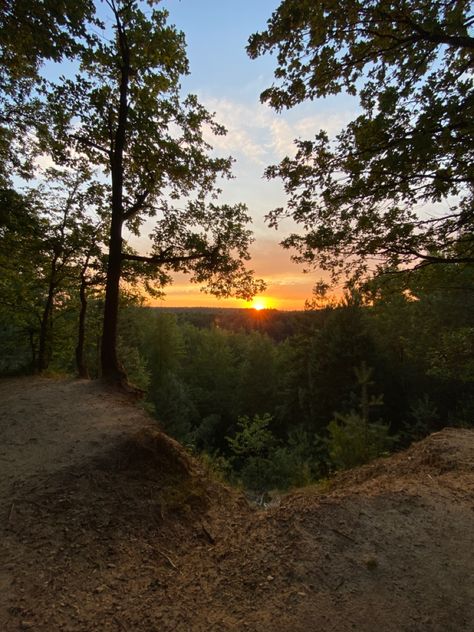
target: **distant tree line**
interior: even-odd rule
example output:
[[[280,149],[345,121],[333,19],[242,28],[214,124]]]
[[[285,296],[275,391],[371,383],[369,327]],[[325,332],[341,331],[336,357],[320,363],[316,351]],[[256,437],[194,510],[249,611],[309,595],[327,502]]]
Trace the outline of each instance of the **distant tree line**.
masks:
[[[382,276],[317,310],[314,304],[300,312],[210,309],[191,311],[144,307],[142,295],[131,285],[122,294],[117,346],[130,380],[146,392],[146,405],[164,430],[184,443],[227,477],[259,492],[320,479],[339,467],[349,467],[396,449],[447,425],[474,425],[474,300],[472,267],[461,263],[458,268],[442,265],[411,272],[408,291],[406,278]],[[0,252],[4,269],[22,262],[16,272],[2,277],[2,302],[0,306],[0,373],[6,375],[35,371],[41,359],[50,373],[77,374],[93,377],[100,375],[100,351],[104,270],[100,252],[92,249],[75,234],[75,207],[65,214],[60,195],[56,197],[57,210],[51,205],[48,221],[40,225],[26,212],[13,215],[3,238],[7,247]],[[18,218],[27,223],[31,236],[23,242],[16,234]],[[83,321],[85,307],[79,296],[82,282],[87,290],[87,319]],[[94,235],[101,227],[90,226]]]

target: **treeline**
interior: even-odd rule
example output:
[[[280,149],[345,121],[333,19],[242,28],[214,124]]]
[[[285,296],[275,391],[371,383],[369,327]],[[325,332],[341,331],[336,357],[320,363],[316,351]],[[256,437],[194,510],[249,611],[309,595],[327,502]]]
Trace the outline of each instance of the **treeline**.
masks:
[[[471,267],[439,266],[412,273],[410,291],[395,279],[374,280],[369,286],[347,294],[343,300],[326,308],[287,313],[274,310],[172,310],[143,307],[139,295],[123,294],[118,348],[130,380],[147,392],[146,404],[164,430],[198,453],[231,480],[257,491],[302,484],[328,475],[334,469],[354,466],[448,425],[471,425],[474,417],[474,302]],[[47,308],[52,282],[47,274],[40,275],[36,259],[36,279],[29,285],[22,274],[14,276],[16,286],[9,288],[11,297],[16,287],[23,309],[3,304],[0,310],[1,373],[6,374],[36,371],[45,311],[49,310],[46,343],[49,372],[78,374],[77,349],[82,310],[77,292],[79,279],[66,264],[51,308]],[[99,286],[89,296],[82,343],[83,367],[91,378],[100,376],[100,328],[103,303]]]

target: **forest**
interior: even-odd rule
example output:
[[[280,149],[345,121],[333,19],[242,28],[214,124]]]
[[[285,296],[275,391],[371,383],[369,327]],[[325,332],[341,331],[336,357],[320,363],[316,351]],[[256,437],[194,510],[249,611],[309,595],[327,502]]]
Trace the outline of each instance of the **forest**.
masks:
[[[220,309],[178,310],[146,307],[128,297],[121,310],[118,349],[131,382],[147,392],[142,404],[156,418],[159,426],[197,455],[217,474],[261,496],[266,491],[304,485],[324,479],[337,469],[353,467],[406,446],[446,426],[471,427],[474,411],[473,294],[462,287],[452,287],[452,270],[438,267],[415,274],[410,295],[395,282],[368,287],[365,293],[348,293],[341,302],[324,308],[293,312]],[[41,310],[30,306],[28,318],[20,314],[15,320],[2,309],[1,331],[3,354],[0,368],[2,375],[29,372],[35,367]],[[80,306],[74,292],[53,313],[51,336],[55,336],[45,375],[75,375]],[[91,300],[83,344],[88,377],[97,378],[100,373],[100,331],[103,302],[100,297]],[[463,282],[469,288],[471,271],[467,270]]]
[[[213,296],[250,298],[266,287],[248,266],[252,236],[247,206],[220,202],[219,180],[231,177],[232,158],[216,156],[208,139],[227,132],[194,95],[182,96],[179,79],[189,72],[184,35],[168,22],[162,3],[130,0],[34,2],[7,0],[0,16],[0,375],[67,375],[106,380],[143,391],[143,404],[161,426],[222,477],[258,494],[308,484],[403,447],[446,426],[474,425],[474,370],[473,55],[472,16],[467,2],[385,2],[351,3],[352,11],[324,2],[282,1],[262,32],[250,36],[247,52],[251,58],[275,52],[275,82],[259,98],[277,111],[343,91],[359,95],[362,112],[334,138],[322,130],[311,140],[296,140],[294,155],[266,168],[265,176],[283,181],[288,206],[268,211],[268,227],[276,228],[289,216],[298,228],[281,242],[297,261],[327,273],[328,283],[318,285],[301,312],[216,309],[178,310],[150,307],[149,300],[161,297],[176,273],[184,273]],[[139,235],[151,217],[154,225],[146,255],[127,244],[126,234]],[[74,71],[55,81],[44,69],[67,60]],[[330,294],[336,282],[345,286],[343,294]]]

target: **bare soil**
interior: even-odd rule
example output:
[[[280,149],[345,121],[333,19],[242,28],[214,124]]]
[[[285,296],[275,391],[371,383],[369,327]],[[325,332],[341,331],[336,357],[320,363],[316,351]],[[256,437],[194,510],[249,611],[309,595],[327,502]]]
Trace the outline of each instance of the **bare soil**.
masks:
[[[202,631],[309,632],[474,632],[474,430],[446,429],[411,447],[408,451],[338,476],[323,488],[312,487],[287,495],[278,507],[265,511],[253,511],[239,494],[216,481],[175,442],[160,432],[144,411],[124,397],[95,382],[28,378],[0,380],[0,631],[23,630],[85,632],[112,630],[134,632]]]

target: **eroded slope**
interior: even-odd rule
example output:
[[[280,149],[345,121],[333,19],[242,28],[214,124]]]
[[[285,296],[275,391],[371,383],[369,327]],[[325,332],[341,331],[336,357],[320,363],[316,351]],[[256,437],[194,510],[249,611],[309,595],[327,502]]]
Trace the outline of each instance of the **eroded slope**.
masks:
[[[268,512],[252,512],[239,495],[208,479],[202,469],[174,442],[158,432],[146,415],[124,398],[91,382],[55,381],[38,378],[0,381],[1,547],[0,628],[6,630],[135,631],[210,630],[300,631],[470,632],[474,631],[474,431],[447,429],[428,438],[406,452],[337,477],[325,492],[312,488],[288,495],[280,506]]]

